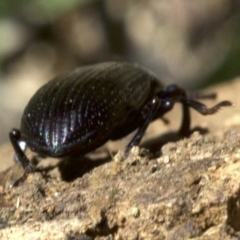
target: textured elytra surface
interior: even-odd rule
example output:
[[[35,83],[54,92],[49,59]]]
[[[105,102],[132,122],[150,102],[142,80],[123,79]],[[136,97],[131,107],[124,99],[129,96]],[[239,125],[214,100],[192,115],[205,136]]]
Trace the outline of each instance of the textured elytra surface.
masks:
[[[52,80],[37,91],[26,107],[22,118],[21,129],[22,137],[31,149],[40,153],[52,156],[62,156],[77,152],[82,155],[100,146],[110,139],[117,139],[136,129],[143,120],[141,113],[143,107],[154,95],[161,87],[161,85],[154,76],[145,70],[133,64],[110,62],[112,63],[103,63],[85,67],[81,67],[70,73]]]

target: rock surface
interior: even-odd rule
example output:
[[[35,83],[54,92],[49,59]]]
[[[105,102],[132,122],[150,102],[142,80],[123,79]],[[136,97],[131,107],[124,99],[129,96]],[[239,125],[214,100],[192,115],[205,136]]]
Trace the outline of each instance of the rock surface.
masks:
[[[107,239],[191,239],[240,239],[240,233],[240,184],[240,99],[238,92],[240,88],[240,78],[231,83],[212,89],[218,93],[218,101],[229,100],[234,103],[235,107],[224,108],[218,113],[212,116],[204,117],[192,112],[192,127],[199,127],[200,133],[196,131],[188,138],[175,141],[174,133],[180,123],[181,117],[180,109],[176,109],[166,116],[170,121],[170,125],[165,125],[160,120],[153,123],[143,141],[143,148],[134,148],[129,157],[123,163],[111,158],[107,152],[122,148],[125,143],[108,144],[94,155],[90,155],[82,159],[61,162],[56,168],[56,161],[48,160],[43,160],[37,171],[22,179],[23,172],[20,166],[12,164],[13,151],[8,144],[0,148],[0,162],[8,163],[12,166],[0,174],[0,239],[7,239]],[[207,102],[206,105],[212,105],[216,102]],[[202,130],[207,128],[209,132]]]

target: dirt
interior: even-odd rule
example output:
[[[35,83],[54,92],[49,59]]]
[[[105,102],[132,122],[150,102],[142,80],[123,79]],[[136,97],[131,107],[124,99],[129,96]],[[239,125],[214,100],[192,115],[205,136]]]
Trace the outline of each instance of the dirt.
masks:
[[[113,157],[117,150],[122,149],[128,140],[115,143],[109,143],[95,153],[80,159],[69,159],[61,162],[51,159],[43,159],[38,166],[36,172],[24,176],[23,170],[19,164],[13,164],[13,151],[9,143],[0,148],[0,162],[6,164],[0,174],[0,239],[62,239],[66,240],[113,239],[159,239],[193,239],[197,240],[210,239],[240,239],[240,151],[239,147],[240,139],[240,99],[238,92],[240,88],[240,78],[232,82],[209,90],[218,93],[218,100],[205,102],[210,106],[221,100],[229,100],[234,103],[234,107],[224,108],[215,115],[205,117],[191,111],[193,131],[191,137],[176,140],[176,132],[181,120],[181,109],[176,109],[166,116],[171,122],[167,125],[160,121],[156,121],[150,127],[140,148],[134,148],[128,158],[122,162]],[[28,153],[31,159],[32,153]]]

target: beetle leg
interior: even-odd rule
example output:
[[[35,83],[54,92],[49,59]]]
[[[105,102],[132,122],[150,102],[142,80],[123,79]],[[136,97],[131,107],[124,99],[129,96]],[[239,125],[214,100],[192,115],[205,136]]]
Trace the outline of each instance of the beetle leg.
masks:
[[[190,133],[190,124],[191,124],[189,107],[185,102],[180,100],[185,99],[187,98],[187,94],[185,90],[181,88],[176,85],[171,85],[167,87],[165,91],[159,93],[158,96],[160,99],[165,100],[165,102],[167,103],[163,104],[164,108],[162,111],[167,112],[169,107],[170,110],[173,106],[175,102],[181,102],[182,104],[182,119],[180,128],[178,134],[181,136],[188,136]]]
[[[194,109],[198,112],[203,115],[209,115],[214,114],[222,107],[228,106],[232,106],[232,103],[229,101],[224,101],[220,102],[212,107],[213,108],[206,108],[208,107],[204,104],[200,102],[189,99],[184,99],[185,104]]]
[[[182,116],[182,120],[180,128],[178,134],[181,136],[188,136],[190,133],[190,127],[191,123],[189,107],[185,104],[183,102],[182,107],[182,112],[183,110]]]
[[[138,130],[131,141],[130,142],[127,146],[126,149],[126,154],[128,154],[129,150],[133,147],[139,145],[140,142],[148,126],[152,120],[155,114],[159,108],[162,102],[160,101],[162,100],[157,97],[155,97],[149,102],[147,104],[143,109],[142,112],[142,114],[145,120],[144,121],[142,125]]]
[[[221,107],[230,106],[232,105],[232,103],[228,101],[223,101],[217,104],[211,108],[207,108],[207,106],[202,103],[195,100],[194,99],[215,98],[216,94],[213,93],[205,94],[198,93],[188,94],[182,89],[175,85],[170,85],[166,90],[163,96],[167,99],[168,98],[172,98],[173,103],[174,102],[181,102],[183,107],[183,114],[182,123],[180,128],[179,133],[182,136],[187,136],[190,132],[190,118],[189,107],[193,108],[194,109],[198,112],[203,115],[210,115],[216,113]]]
[[[17,129],[11,129],[13,130],[9,133],[9,137],[16,154],[19,161],[24,169],[26,173],[31,172],[34,170],[32,165],[30,163],[24,152],[19,145],[19,142],[17,141],[21,140],[21,134],[19,130]]]

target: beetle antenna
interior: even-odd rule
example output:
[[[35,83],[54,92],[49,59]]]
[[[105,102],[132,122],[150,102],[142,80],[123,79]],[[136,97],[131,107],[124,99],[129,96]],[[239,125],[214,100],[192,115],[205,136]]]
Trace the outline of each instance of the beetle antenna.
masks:
[[[210,108],[209,108],[204,104],[194,100],[186,98],[180,98],[180,100],[183,104],[187,104],[190,107],[194,109],[198,112],[203,115],[209,115],[214,114],[219,111],[222,107],[231,106],[232,106],[232,103],[229,101],[224,101],[220,102],[214,106]]]
[[[199,99],[216,99],[217,95],[216,93],[210,93],[198,92],[194,92],[192,93],[187,93],[187,98],[190,99],[194,100]]]

